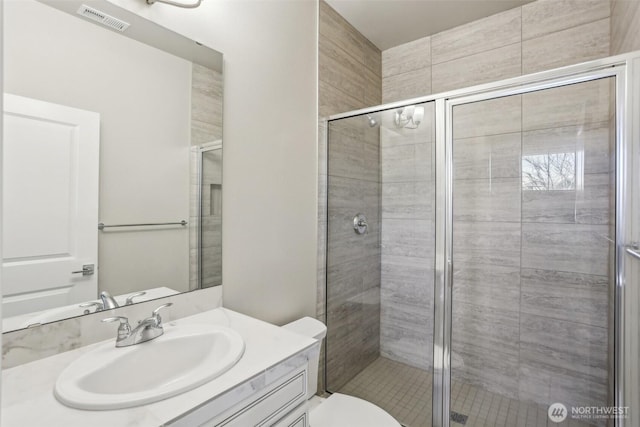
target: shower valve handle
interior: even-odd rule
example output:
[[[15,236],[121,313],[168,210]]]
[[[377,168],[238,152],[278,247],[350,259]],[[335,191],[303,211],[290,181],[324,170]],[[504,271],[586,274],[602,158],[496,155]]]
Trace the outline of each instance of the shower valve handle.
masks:
[[[353,225],[354,229],[357,234],[364,234],[368,232],[368,225],[366,217],[363,214],[359,213],[354,216],[353,221]]]

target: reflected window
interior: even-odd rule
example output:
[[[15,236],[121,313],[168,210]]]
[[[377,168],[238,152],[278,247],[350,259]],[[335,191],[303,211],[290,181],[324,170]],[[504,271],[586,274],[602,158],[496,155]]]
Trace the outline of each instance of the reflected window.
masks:
[[[565,191],[576,189],[576,156],[575,152],[567,152],[563,153],[553,153],[522,156],[522,182],[523,190]]]

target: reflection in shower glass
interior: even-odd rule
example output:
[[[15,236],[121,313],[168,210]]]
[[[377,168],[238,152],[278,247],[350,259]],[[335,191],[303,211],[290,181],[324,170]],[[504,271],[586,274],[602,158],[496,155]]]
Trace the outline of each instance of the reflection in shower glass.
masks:
[[[539,190],[550,191],[573,190],[576,188],[576,156],[574,152],[559,153],[522,156],[522,178],[523,190]]]

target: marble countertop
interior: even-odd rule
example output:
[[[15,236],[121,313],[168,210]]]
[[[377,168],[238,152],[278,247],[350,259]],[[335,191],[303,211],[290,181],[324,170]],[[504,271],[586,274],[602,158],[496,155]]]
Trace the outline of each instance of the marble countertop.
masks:
[[[2,371],[2,395],[1,426],[6,427],[71,427],[76,426],[81,427],[159,426],[224,393],[277,365],[284,360],[312,347],[317,341],[224,308],[212,310],[167,323],[166,329],[185,323],[211,324],[227,326],[238,332],[244,338],[246,347],[243,357],[233,368],[214,380],[188,392],[144,406],[120,410],[88,411],[70,408],[58,402],[53,393],[55,381],[64,368],[81,355],[104,343],[98,343]]]

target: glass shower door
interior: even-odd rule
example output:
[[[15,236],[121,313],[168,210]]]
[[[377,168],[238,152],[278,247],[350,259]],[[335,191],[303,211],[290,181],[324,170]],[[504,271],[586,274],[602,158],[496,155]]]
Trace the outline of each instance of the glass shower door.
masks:
[[[201,150],[200,165],[199,208],[200,212],[199,219],[199,251],[198,274],[200,287],[204,288],[221,285],[222,281],[222,145],[214,144]]]
[[[613,313],[615,242],[615,77],[609,77],[569,85],[453,106],[452,174],[451,396],[451,425],[531,426],[545,425],[613,425],[609,419],[577,413],[575,408],[612,406],[613,362]]]
[[[433,336],[433,294],[435,182],[434,175],[434,102],[428,102],[330,121],[328,129],[327,202],[327,270],[326,305],[327,324],[326,359],[326,389],[359,397],[380,406],[404,425],[412,427],[431,427],[431,408]]]

